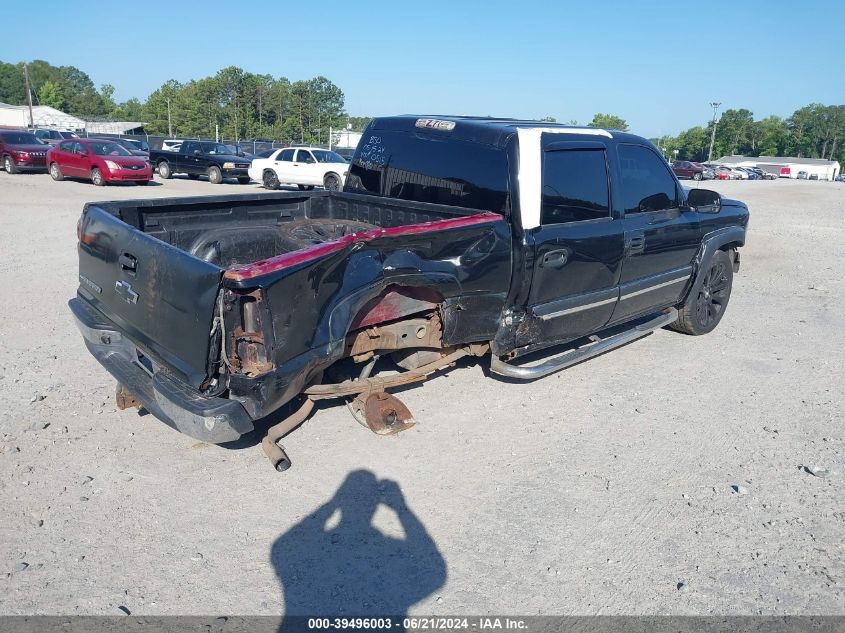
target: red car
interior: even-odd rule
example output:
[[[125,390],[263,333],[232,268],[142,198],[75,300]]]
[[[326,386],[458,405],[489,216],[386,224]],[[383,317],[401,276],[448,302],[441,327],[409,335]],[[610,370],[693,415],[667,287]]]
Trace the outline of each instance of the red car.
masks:
[[[103,186],[111,182],[134,182],[146,186],[152,179],[152,168],[149,162],[134,155],[121,145],[104,139],[75,138],[62,141],[47,151],[47,165],[52,178],[58,181],[66,177],[89,179],[97,186]]]
[[[32,134],[24,131],[8,130],[0,130],[0,159],[6,172],[12,175],[21,171],[46,171],[46,156],[49,146],[42,143]]]

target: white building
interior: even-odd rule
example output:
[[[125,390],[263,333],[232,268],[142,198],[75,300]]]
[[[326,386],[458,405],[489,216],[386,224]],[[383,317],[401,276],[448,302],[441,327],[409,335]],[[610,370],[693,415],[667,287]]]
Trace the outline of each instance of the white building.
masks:
[[[25,105],[21,106],[0,103],[0,126],[17,127],[34,127],[64,129],[79,132],[86,132],[90,134],[129,134],[144,127],[144,122],[87,121],[78,117],[65,113],[49,106],[33,105],[31,121],[29,107]]]
[[[730,166],[749,167],[757,167],[769,173],[773,173],[781,177],[796,179],[799,172],[806,172],[808,178],[814,175],[819,180],[834,180],[841,172],[840,162],[830,160],[793,157],[773,157],[769,156],[747,157],[739,155],[721,157],[716,163]]]
[[[0,125],[16,127],[39,127],[58,128],[79,131],[84,130],[86,122],[82,119],[65,113],[49,106],[37,105],[32,106],[32,119],[30,119],[30,111],[27,105],[20,106],[0,103]]]

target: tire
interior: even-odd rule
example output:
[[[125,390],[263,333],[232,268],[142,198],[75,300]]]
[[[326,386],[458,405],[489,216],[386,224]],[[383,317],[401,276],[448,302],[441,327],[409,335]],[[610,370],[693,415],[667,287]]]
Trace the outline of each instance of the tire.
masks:
[[[279,224],[277,228],[280,235],[280,240],[289,250],[296,250],[336,240],[352,233],[367,231],[379,228],[374,225],[362,222],[344,220],[322,219],[306,219]]]
[[[700,172],[696,172],[693,176],[693,180],[698,181],[699,181],[702,179],[702,175]]]
[[[690,296],[680,309],[677,321],[670,326],[673,330],[696,336],[709,333],[717,326],[723,316],[728,304],[732,288],[733,264],[731,257],[726,251],[719,250],[714,254],[709,263],[701,289],[696,296]]]
[[[20,173],[18,169],[11,157],[7,155],[4,158],[3,162],[5,171],[9,174],[15,174]]]
[[[51,177],[56,181],[62,181],[64,177],[62,173],[58,164],[54,162],[55,163],[51,163],[49,170]]]
[[[341,187],[340,183],[341,183],[340,179],[338,175],[334,173],[330,173],[325,175],[324,180],[324,188],[329,191],[338,191]]]
[[[241,177],[237,179],[239,184],[243,185],[248,184],[250,183],[251,179],[252,178],[245,177]]]
[[[207,171],[209,181],[213,184],[222,184],[223,180],[221,169],[215,166],[210,166]]]
[[[172,176],[172,172],[168,162],[166,161],[161,161],[157,167],[158,172],[161,178],[166,179],[170,179]]]
[[[312,185],[298,185],[298,188],[301,190],[306,191],[304,190],[310,191],[314,189],[314,186]]]
[[[104,186],[107,184],[100,169],[95,167],[91,172],[91,179],[92,183],[96,186]]]
[[[277,174],[272,170],[265,170],[262,176],[262,182],[264,187],[270,190],[274,190],[278,189],[280,185]]]

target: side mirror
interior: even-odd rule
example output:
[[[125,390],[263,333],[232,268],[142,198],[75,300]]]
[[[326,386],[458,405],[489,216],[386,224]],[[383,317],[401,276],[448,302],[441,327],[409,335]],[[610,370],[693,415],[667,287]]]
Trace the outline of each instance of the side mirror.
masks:
[[[720,194],[712,190],[700,189],[693,189],[689,191],[687,198],[687,204],[694,210],[700,213],[704,213],[715,214],[720,212],[721,208],[721,198]]]

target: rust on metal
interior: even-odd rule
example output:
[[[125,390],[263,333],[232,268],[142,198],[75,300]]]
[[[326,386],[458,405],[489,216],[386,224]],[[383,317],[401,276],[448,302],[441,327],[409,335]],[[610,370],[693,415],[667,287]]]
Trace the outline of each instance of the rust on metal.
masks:
[[[242,294],[236,294],[231,291],[227,291],[226,300],[229,306],[239,301],[240,313],[240,322],[233,328],[231,338],[229,342],[230,348],[228,355],[231,366],[249,376],[254,376],[270,372],[275,369],[275,365],[268,356],[261,321],[263,295],[260,288],[251,292]]]
[[[432,313],[429,317],[409,319],[387,324],[368,327],[353,333],[347,339],[347,355],[365,360],[368,354],[377,350],[388,351],[410,348],[442,348],[442,325],[439,315]]]
[[[128,390],[121,383],[117,383],[116,388],[115,397],[116,405],[119,410],[124,410],[128,408],[140,408],[142,405],[140,401]]]
[[[360,393],[379,392],[394,387],[408,384],[425,380],[428,375],[453,364],[461,358],[469,355],[482,356],[489,351],[489,344],[471,344],[460,348],[434,361],[415,369],[394,375],[373,377],[355,380],[347,380],[340,383],[314,385],[305,389],[302,393],[314,400],[353,396]]]
[[[391,435],[411,428],[415,423],[412,415],[405,405],[394,396],[384,392],[376,392],[368,395],[363,403],[363,414],[368,427],[375,433],[381,435]]]
[[[299,409],[285,420],[269,428],[267,434],[262,440],[262,448],[276,470],[280,472],[287,470],[291,466],[291,462],[283,447],[278,445],[278,441],[306,420],[314,408],[314,400],[307,398]]]

